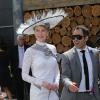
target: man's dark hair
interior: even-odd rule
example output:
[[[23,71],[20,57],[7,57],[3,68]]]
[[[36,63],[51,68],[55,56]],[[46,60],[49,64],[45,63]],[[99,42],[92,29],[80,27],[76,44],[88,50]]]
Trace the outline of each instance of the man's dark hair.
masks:
[[[89,36],[89,29],[87,28],[83,25],[80,25],[76,26],[74,29],[73,27],[73,31],[76,30],[81,29],[83,33],[84,36]]]

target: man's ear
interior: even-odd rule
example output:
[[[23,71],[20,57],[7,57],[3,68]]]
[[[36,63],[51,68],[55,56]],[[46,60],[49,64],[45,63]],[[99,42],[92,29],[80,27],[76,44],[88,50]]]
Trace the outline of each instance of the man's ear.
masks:
[[[87,35],[85,38],[86,42],[87,41],[89,37]]]

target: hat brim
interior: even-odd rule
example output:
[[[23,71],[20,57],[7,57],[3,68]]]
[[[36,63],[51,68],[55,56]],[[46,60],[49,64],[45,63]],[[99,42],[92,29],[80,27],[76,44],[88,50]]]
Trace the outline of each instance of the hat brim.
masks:
[[[34,34],[34,32],[33,28],[38,25],[45,25],[47,26],[45,27],[49,27],[47,25],[50,25],[49,26],[50,29],[56,26],[62,19],[68,15],[68,13],[67,15],[63,9],[57,9],[57,10],[53,12],[53,10],[50,10],[50,11],[46,13],[47,12],[42,12],[44,13],[40,15],[42,16],[38,15],[40,16],[34,14],[34,16],[31,16],[33,17],[26,21],[28,22],[25,23],[20,25],[20,26],[17,31],[17,34],[30,34],[28,35],[33,34]]]
[[[67,16],[67,14],[63,11],[65,10],[59,9],[58,9],[53,13],[52,9],[51,11],[50,11],[46,14],[45,15],[45,11],[39,18],[38,15],[34,16],[28,20],[27,21],[26,23],[20,25],[20,26],[17,31],[17,34],[26,34],[31,35],[29,34],[34,34],[34,32],[33,28],[38,25],[46,25],[46,27],[48,23],[49,24],[49,28],[51,29],[57,25],[63,18]]]
[[[49,17],[38,21],[34,23],[34,20],[30,19],[27,21],[30,23],[27,23],[21,24],[17,31],[17,34],[28,34],[29,35],[34,34],[34,30],[32,29],[36,26],[41,25],[47,25],[45,24],[49,23],[49,29],[51,29],[57,25],[66,15],[59,15],[57,16]]]
[[[34,34],[34,30],[32,29],[36,26],[41,25],[46,25],[46,23],[49,23],[50,25],[49,29],[50,27],[50,29],[56,26],[57,23],[58,25],[58,22],[61,22],[58,20],[61,20],[65,17],[61,15],[58,16],[51,17],[44,19],[43,19],[35,23],[34,23],[27,27],[23,30],[22,34]],[[56,23],[55,25],[53,22],[56,21]]]

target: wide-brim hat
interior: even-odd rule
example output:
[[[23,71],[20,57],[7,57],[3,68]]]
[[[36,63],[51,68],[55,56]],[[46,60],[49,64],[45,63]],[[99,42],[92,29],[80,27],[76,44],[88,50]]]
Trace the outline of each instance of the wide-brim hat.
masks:
[[[48,14],[44,13],[40,16],[39,14],[39,16],[34,14],[35,15],[31,17],[33,18],[31,18],[24,23],[21,24],[17,30],[17,34],[26,34],[31,35],[29,34],[34,34],[34,32],[33,28],[38,25],[46,25],[51,29],[57,25],[63,18],[67,16],[68,15],[64,12],[65,11],[61,9],[57,9],[54,13],[52,10],[48,12],[46,13]]]

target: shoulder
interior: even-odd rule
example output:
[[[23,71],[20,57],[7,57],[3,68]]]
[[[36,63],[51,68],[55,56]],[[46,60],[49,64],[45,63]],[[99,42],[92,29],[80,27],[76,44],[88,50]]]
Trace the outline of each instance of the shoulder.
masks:
[[[33,49],[33,45],[29,47],[28,47],[25,52],[25,54],[27,54],[32,53]]]
[[[49,49],[55,54],[57,53],[56,47],[54,45],[50,44],[46,43],[48,44],[46,44]]]
[[[89,53],[92,54],[97,57],[100,55],[100,51],[96,48],[87,47],[89,48]]]
[[[62,54],[61,55],[61,59],[65,59],[67,61],[70,57],[74,57],[72,56],[73,54],[73,52],[75,52],[74,48],[72,48]]]
[[[89,51],[95,52],[99,52],[100,51],[96,48],[93,48],[88,46]]]
[[[47,46],[52,49],[52,48],[56,48],[54,45],[50,44],[47,43]]]
[[[76,49],[72,48],[67,51],[62,54],[66,56],[72,54],[76,51],[74,50]]]

